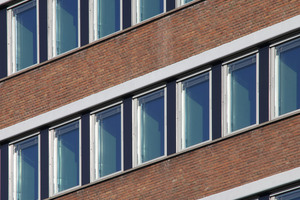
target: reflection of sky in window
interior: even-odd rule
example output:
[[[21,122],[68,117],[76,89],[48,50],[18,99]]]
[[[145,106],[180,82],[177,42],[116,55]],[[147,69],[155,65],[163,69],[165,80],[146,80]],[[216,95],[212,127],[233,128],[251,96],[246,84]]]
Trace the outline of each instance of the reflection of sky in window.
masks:
[[[300,56],[299,58],[300,52],[300,41],[298,38],[298,42],[290,43],[281,47],[277,48],[277,54],[279,61],[278,79],[279,85],[278,91],[279,95],[278,103],[279,115],[284,114],[300,108]]]

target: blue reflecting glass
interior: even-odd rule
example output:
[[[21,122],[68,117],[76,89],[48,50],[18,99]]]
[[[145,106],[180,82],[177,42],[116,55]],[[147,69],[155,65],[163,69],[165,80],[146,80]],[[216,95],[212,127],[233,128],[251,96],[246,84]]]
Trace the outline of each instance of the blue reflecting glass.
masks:
[[[141,153],[140,158],[141,162],[145,162],[164,155],[164,89],[159,91],[155,92],[145,96],[138,99],[140,108],[140,125],[139,123],[140,131],[139,129],[140,135],[140,151]]]
[[[187,3],[192,1],[194,0],[184,0],[184,3]]]
[[[209,140],[209,75],[207,72],[206,74],[189,79],[183,82],[183,104],[184,110],[183,117],[184,122],[183,127],[184,125],[185,144],[184,147],[188,147],[204,141]]]
[[[298,190],[294,190],[289,192],[283,193],[285,194],[278,195],[274,198],[277,200],[300,200],[300,189],[296,189]]]
[[[119,30],[120,30],[120,0],[98,0],[98,23],[97,21],[98,29],[98,38],[103,37]]]
[[[16,182],[17,180],[16,196],[18,200],[25,199],[38,199],[38,139],[39,138],[35,137],[34,138],[28,139],[15,145],[15,150],[17,154],[16,167],[17,167],[16,176],[17,177]]]
[[[35,1],[22,5],[18,7],[13,10],[15,17],[15,54],[16,70],[18,71],[32,65],[37,63],[37,37],[36,8]]]
[[[140,20],[142,21],[149,18],[159,14],[163,12],[164,10],[164,1],[162,0],[140,0]]]
[[[300,41],[299,39],[280,46],[276,48],[277,56],[277,60],[278,76],[278,107],[279,115],[287,113],[300,108],[300,65],[299,67],[300,59]]]
[[[61,54],[74,48],[78,47],[78,0],[57,0],[56,9],[56,51],[57,55]]]
[[[57,139],[57,186],[58,192],[68,189],[75,186],[79,185],[79,128],[79,121],[71,123],[56,129],[55,132]]]
[[[104,176],[121,170],[121,107],[117,106],[108,110],[103,111],[98,114],[97,113],[98,136],[99,152],[98,151],[99,178]]]
[[[236,62],[229,65],[229,74],[231,75],[230,84],[230,93],[231,91],[230,100],[230,122],[231,120],[230,127],[230,131],[234,131],[248,126],[256,123],[256,55],[249,57],[242,60]]]

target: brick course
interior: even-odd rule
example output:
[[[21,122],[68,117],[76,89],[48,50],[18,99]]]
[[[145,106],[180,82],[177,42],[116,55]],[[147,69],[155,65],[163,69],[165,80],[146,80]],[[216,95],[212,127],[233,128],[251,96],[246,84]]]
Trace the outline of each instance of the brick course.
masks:
[[[300,166],[300,157],[299,153],[300,145],[300,114],[274,123],[270,123],[262,127],[245,133],[221,140],[210,145],[199,148],[145,167],[143,169],[133,170],[123,175],[86,187],[82,189],[57,198],[61,200],[92,199],[197,199],[230,189],[251,182],[282,172],[295,168]]]
[[[14,76],[0,80],[0,129],[4,128],[54,109],[116,85],[153,71],[233,40],[300,14],[300,1],[294,0],[285,1],[277,0],[268,1],[252,0],[247,1],[233,0],[228,1],[220,0],[207,0],[205,1],[197,1],[189,7],[172,12],[149,23],[142,24],[107,39],[100,41],[74,52],[67,56],[60,57],[50,62],[43,63],[32,69]]]

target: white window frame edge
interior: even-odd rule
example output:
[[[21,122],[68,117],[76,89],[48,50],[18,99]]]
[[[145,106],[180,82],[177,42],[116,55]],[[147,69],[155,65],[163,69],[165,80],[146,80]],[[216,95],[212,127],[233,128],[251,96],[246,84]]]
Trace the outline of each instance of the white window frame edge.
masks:
[[[124,148],[123,150],[124,144],[124,133],[123,129],[124,125],[123,120],[123,116],[124,112],[123,107],[123,102],[121,101],[104,107],[90,113],[90,173],[90,178],[91,182],[92,182],[106,178],[112,176],[121,172],[124,171]],[[97,152],[95,132],[96,128],[95,129],[96,121],[96,114],[102,111],[116,107],[116,106],[120,106],[121,110],[121,170],[105,176],[97,178],[97,168],[94,166],[98,164],[96,161],[97,159],[95,158]]]
[[[288,188],[290,189],[283,190],[279,192],[273,193],[270,195],[270,200],[275,200],[275,196],[281,195],[287,193],[291,192],[295,190],[299,190],[300,188],[300,186],[295,186],[297,187]]]
[[[81,127],[81,119],[82,118],[78,117],[73,119],[51,127],[49,129],[49,195],[50,197],[59,194],[64,193],[73,189],[81,186],[82,184],[82,152]],[[56,156],[54,155],[57,155],[56,148],[55,148],[57,140],[55,136],[55,129],[68,124],[71,123],[75,122],[78,121],[79,125],[79,175],[79,183],[78,185],[68,189],[58,192],[56,187],[57,185],[57,164],[55,161]]]
[[[48,32],[47,30],[48,36],[48,59],[50,59],[57,56],[56,43],[56,4],[57,0],[47,0],[47,14]],[[81,46],[81,26],[80,28],[81,23],[80,0],[76,0],[78,5],[78,11],[77,9],[78,15],[78,20],[77,18],[78,24],[77,23],[78,31],[78,42],[77,47],[74,48],[62,53],[63,54],[67,53],[68,52]]]
[[[176,133],[176,152],[179,152],[185,149],[189,149],[199,145],[201,144],[201,145],[212,140],[212,76],[211,67],[208,67],[207,69],[194,73],[179,79],[176,82]],[[183,129],[183,124],[182,119],[183,115],[182,100],[182,82],[191,78],[204,74],[206,73],[210,74],[209,75],[209,140],[187,147],[185,147],[184,149],[182,140],[184,139],[183,132],[182,127]]]
[[[38,138],[38,197],[40,200],[41,194],[40,195],[41,181],[41,150],[40,137],[40,133],[38,132],[22,138],[17,140],[12,141],[14,142],[9,143],[9,164],[8,162],[9,168],[9,184],[8,182],[9,190],[9,200],[11,200],[16,199],[16,195],[15,191],[16,187],[16,173],[15,175],[16,169],[16,164],[15,166],[16,158],[16,154],[14,151],[15,144],[19,142],[24,141],[31,138],[36,137]]]
[[[28,3],[33,0],[24,0],[7,8],[7,64],[7,71],[8,75],[10,75],[17,72],[15,60],[16,60],[15,49],[15,26],[14,22],[15,22],[13,11],[13,9],[24,4]],[[36,29],[37,33],[37,59],[37,63],[33,64],[32,66],[37,64],[40,63],[40,51],[39,22],[39,0],[34,0],[36,3],[36,21],[37,25]]]
[[[256,50],[235,58],[225,62],[222,65],[221,77],[222,89],[221,95],[222,107],[221,111],[222,109],[221,115],[223,120],[221,125],[222,127],[222,135],[223,137],[234,133],[240,131],[246,130],[253,126],[257,125],[259,122],[259,54],[258,50]],[[230,117],[230,113],[229,111],[231,110],[229,100],[230,96],[230,92],[229,88],[230,84],[230,76],[228,76],[228,65],[236,61],[241,60],[248,57],[253,55],[257,56],[256,57],[256,123],[234,131],[229,132]]]
[[[131,0],[132,5],[131,6],[131,19],[132,25],[138,24],[138,23],[142,22],[139,15],[137,14],[140,13],[139,4],[140,4],[140,0]],[[161,14],[166,12],[166,0],[163,0],[163,7],[164,5],[163,11],[164,12],[160,13]],[[156,15],[147,19],[145,20],[151,19],[156,16],[158,15]]]
[[[278,106],[278,91],[275,89],[278,88],[278,79],[275,74],[278,74],[278,70],[276,67],[277,62],[276,55],[276,47],[283,44],[287,42],[291,42],[292,40],[296,40],[300,38],[300,34],[293,36],[272,44],[269,48],[270,48],[269,55],[269,103],[269,119],[272,120],[279,117],[284,116],[286,116],[292,113],[297,112],[298,109],[281,115],[279,115]]]
[[[167,89],[166,85],[161,85],[163,86],[157,87],[155,88],[139,94],[132,97],[132,159],[133,167],[140,166],[141,166],[148,163],[154,162],[158,160],[167,155]],[[151,93],[155,92],[160,90],[164,90],[164,155],[158,157],[148,161],[144,162],[139,162],[140,149],[139,134],[140,134],[139,127],[139,111],[138,98]]]
[[[175,0],[175,6],[176,8],[186,4],[188,4],[183,1],[185,0]],[[188,3],[189,3],[189,2],[188,1]]]
[[[97,37],[98,26],[97,28],[97,0],[89,0],[89,42],[92,42],[99,39],[101,39]],[[123,0],[119,0],[120,2],[120,29],[119,31],[123,30]],[[116,33],[114,32],[110,34],[109,35]]]

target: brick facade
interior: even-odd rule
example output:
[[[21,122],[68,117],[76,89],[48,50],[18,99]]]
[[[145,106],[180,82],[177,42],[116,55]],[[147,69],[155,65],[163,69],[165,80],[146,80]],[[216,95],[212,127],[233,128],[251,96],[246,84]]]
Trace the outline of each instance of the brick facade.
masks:
[[[0,80],[0,129],[7,127],[80,99],[113,86],[187,58],[264,28],[300,14],[300,2],[296,0],[284,1],[261,1],[257,0],[246,1],[233,0],[229,1],[207,0],[205,1],[197,1],[185,9],[180,8],[158,17],[150,23],[143,23],[110,37],[86,46],[74,51],[66,56],[60,56],[30,69]]]

